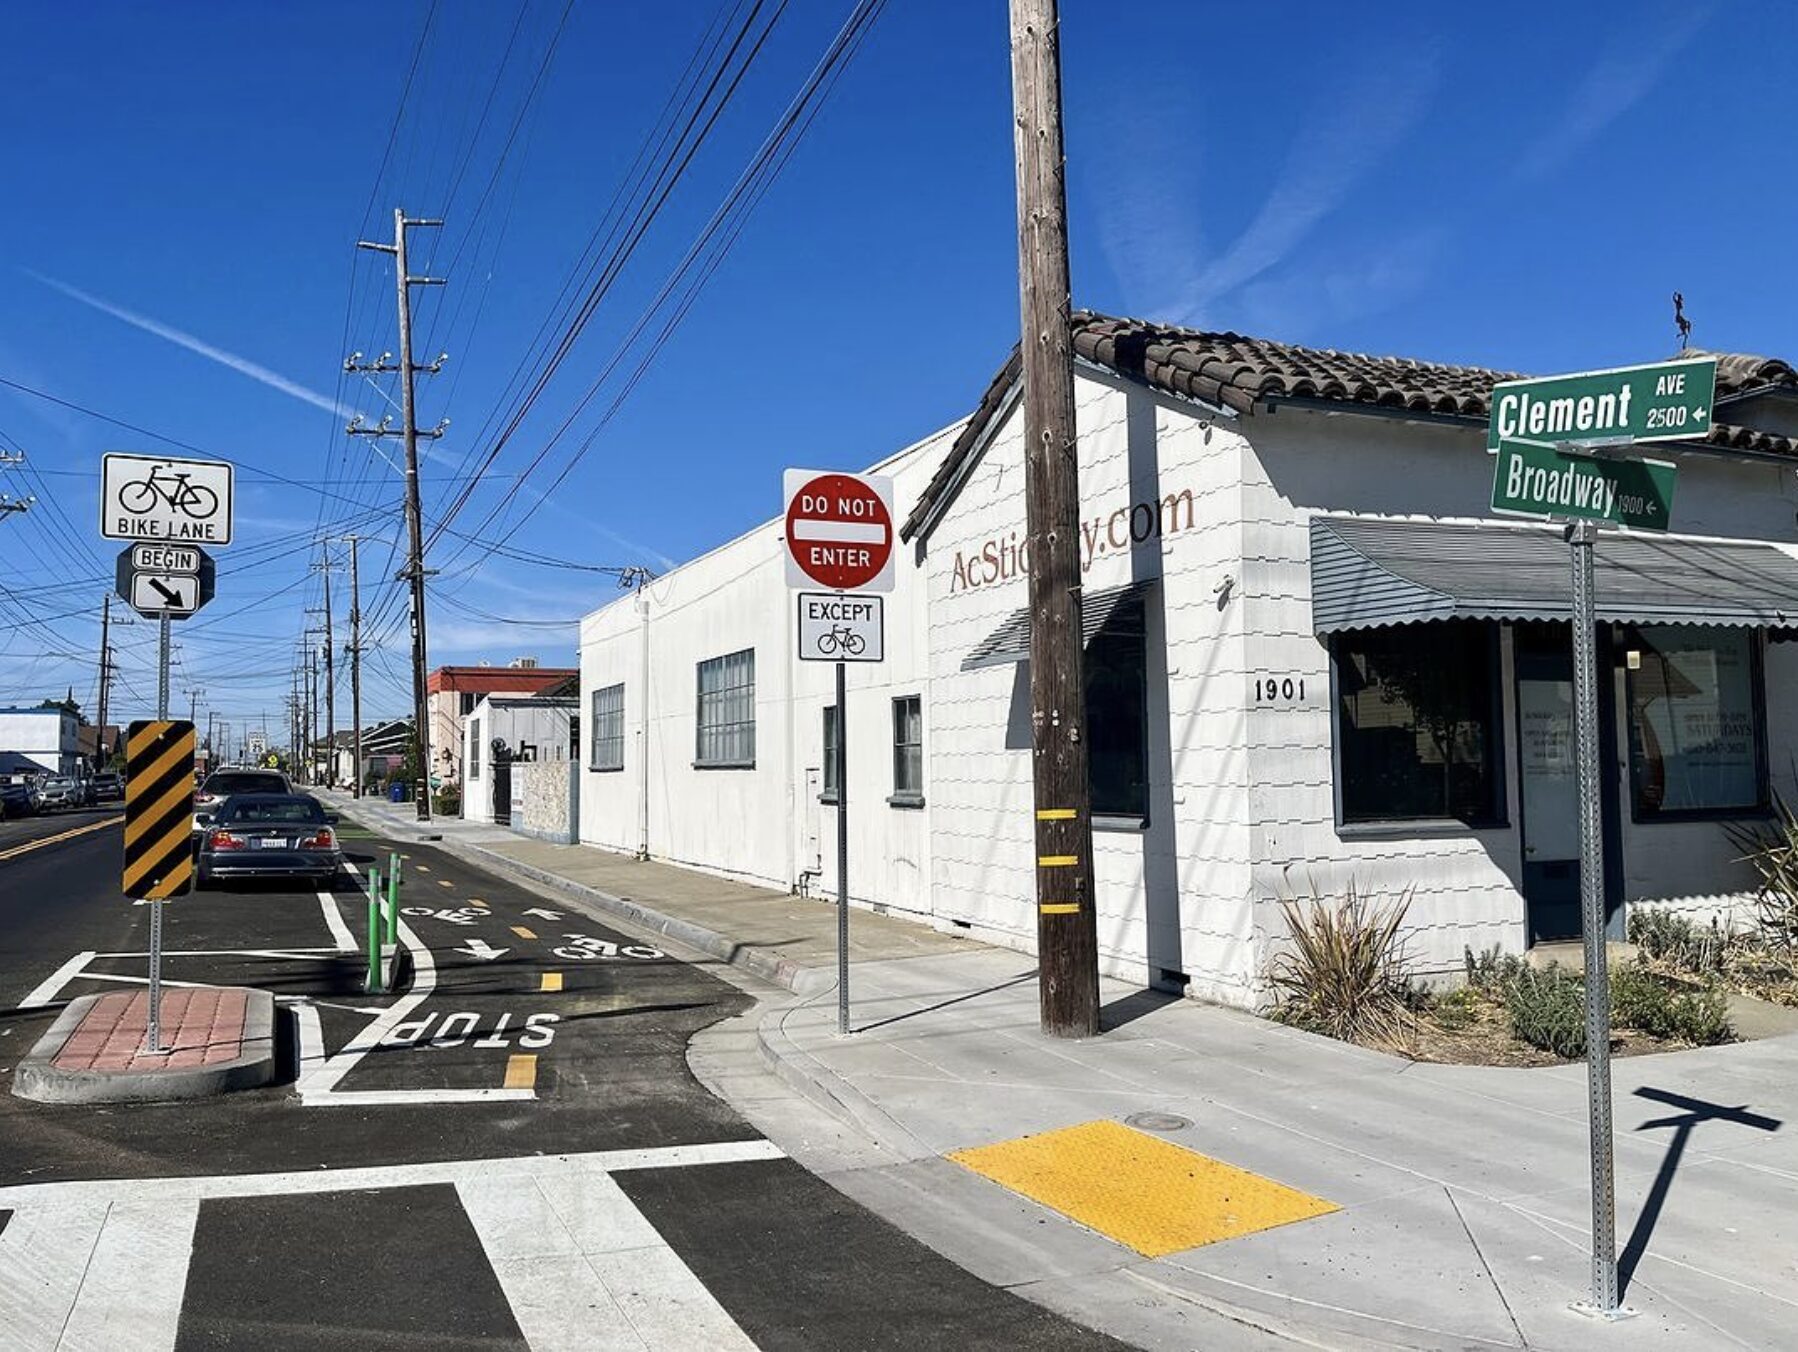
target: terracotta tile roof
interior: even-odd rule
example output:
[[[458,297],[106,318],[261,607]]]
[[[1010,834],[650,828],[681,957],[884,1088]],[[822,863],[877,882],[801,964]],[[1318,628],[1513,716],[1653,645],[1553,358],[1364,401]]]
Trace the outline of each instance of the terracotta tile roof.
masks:
[[[1073,348],[1077,356],[1155,389],[1245,414],[1266,398],[1300,398],[1483,421],[1490,415],[1490,389],[1497,383],[1526,377],[1521,373],[1298,346],[1226,332],[1214,333],[1077,310],[1072,317]],[[902,527],[901,538],[912,539],[952,491],[1020,378],[1021,364],[1014,348]],[[1692,352],[1680,355],[1717,357],[1720,398],[1770,387],[1798,391],[1798,371],[1782,360],[1749,354]],[[1714,423],[1705,445],[1798,458],[1798,439],[1731,424]]]

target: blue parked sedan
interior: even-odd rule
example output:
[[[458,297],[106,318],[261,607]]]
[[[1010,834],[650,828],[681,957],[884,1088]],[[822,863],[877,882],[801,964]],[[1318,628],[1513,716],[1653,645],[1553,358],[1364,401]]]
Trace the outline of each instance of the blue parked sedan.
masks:
[[[228,797],[214,812],[198,814],[195,825],[201,830],[196,879],[200,887],[228,879],[300,879],[319,890],[328,890],[341,874],[343,857],[334,827],[337,817],[327,814],[315,798],[297,794],[247,794]]]

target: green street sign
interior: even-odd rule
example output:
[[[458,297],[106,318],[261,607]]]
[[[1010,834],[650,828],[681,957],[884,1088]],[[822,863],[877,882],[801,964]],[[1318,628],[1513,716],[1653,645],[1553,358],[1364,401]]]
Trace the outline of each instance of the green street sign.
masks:
[[[1493,512],[1512,515],[1603,520],[1640,529],[1668,530],[1677,472],[1674,464],[1656,460],[1601,458],[1528,442],[1504,440],[1497,451],[1491,502]]]
[[[1715,358],[1702,358],[1501,383],[1493,388],[1487,450],[1496,451],[1505,440],[1531,441],[1542,444],[1703,439],[1710,430],[1716,371]]]

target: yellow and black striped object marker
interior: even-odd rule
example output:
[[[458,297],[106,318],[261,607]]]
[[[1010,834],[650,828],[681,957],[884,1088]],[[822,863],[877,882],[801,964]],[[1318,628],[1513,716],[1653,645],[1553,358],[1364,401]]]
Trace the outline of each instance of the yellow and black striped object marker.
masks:
[[[193,855],[191,839],[196,747],[194,725],[186,720],[148,720],[132,722],[127,730],[126,753],[127,788],[125,805],[123,894],[135,899],[163,899],[188,893],[192,885]]]

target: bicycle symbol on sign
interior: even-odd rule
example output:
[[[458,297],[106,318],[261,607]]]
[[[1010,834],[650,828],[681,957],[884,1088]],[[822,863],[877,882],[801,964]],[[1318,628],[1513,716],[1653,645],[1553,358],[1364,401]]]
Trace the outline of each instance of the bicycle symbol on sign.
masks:
[[[145,478],[126,482],[120,489],[119,504],[126,512],[141,513],[150,511],[160,502],[194,520],[204,520],[213,516],[219,508],[219,500],[215,491],[205,485],[189,483],[190,471],[161,472],[160,467],[153,466]]]
[[[817,642],[819,654],[828,655],[841,651],[847,657],[857,656],[864,652],[867,643],[864,637],[847,626],[838,625],[819,635]]]

